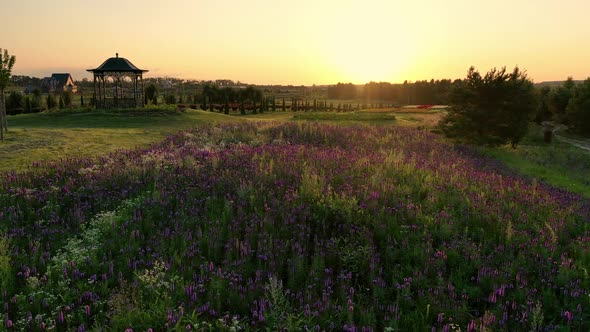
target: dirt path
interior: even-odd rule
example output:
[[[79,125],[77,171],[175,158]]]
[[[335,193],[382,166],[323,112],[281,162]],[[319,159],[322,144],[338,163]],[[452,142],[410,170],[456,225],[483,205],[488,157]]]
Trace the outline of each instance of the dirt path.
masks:
[[[590,153],[590,141],[584,141],[570,138],[559,135],[559,131],[565,128],[563,127],[558,127],[554,132],[555,137],[560,140],[566,142],[579,148],[586,151],[586,152]]]
[[[572,139],[565,137],[562,136],[556,133],[555,135],[557,139],[558,139],[571,144],[590,153],[590,144],[586,142],[578,140]]]

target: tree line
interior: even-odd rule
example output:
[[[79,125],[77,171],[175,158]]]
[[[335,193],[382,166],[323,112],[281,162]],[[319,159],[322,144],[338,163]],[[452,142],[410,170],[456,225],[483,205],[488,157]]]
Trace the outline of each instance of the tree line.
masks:
[[[328,87],[327,94],[328,98],[333,99],[363,99],[368,102],[387,102],[401,105],[412,104],[433,104],[444,105],[448,104],[451,91],[454,85],[458,84],[461,80],[457,80],[453,81],[448,79],[438,80],[433,79],[429,81],[425,80],[421,81],[411,82],[406,81],[402,84],[397,84],[386,82],[370,82],[361,86],[357,86],[351,83],[341,83]]]
[[[552,127],[547,123],[567,125],[571,131],[586,136],[590,136],[590,78],[578,85],[570,78],[556,88],[544,87],[536,88],[525,72],[516,67],[510,72],[503,68],[499,70],[495,68],[482,75],[472,66],[468,71],[466,79],[454,83],[449,100],[450,107],[438,127],[446,136],[462,142],[493,146],[506,144],[517,145],[527,133],[531,120],[541,124],[545,122],[548,128]]]
[[[576,83],[572,77],[568,77],[562,85],[555,87],[544,86],[538,89],[538,101],[534,120],[539,123],[547,121],[564,124],[571,128],[574,132],[584,135],[590,135],[590,78],[580,83]]]

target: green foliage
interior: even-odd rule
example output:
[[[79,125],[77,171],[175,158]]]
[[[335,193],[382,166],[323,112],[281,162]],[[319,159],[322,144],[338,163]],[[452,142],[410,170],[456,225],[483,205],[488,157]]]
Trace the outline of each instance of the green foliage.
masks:
[[[71,107],[72,105],[72,98],[73,96],[71,91],[64,91],[61,93],[61,97],[63,100],[64,106],[67,107]]]
[[[165,103],[171,105],[176,103],[176,98],[174,94],[168,94],[170,95],[166,95],[164,99]]]
[[[12,269],[10,261],[10,257],[11,247],[9,238],[5,234],[0,233],[0,292],[10,291],[13,283],[13,276]]]
[[[25,96],[25,105],[24,109],[25,113],[31,113],[32,111],[32,109],[31,98],[27,96],[26,98]]]
[[[65,108],[65,104],[64,100],[62,96],[60,96],[59,99],[59,108],[60,110]]]
[[[563,85],[552,90],[548,98],[548,107],[550,111],[553,115],[556,120],[562,122],[566,120],[565,114],[575,86],[575,84],[571,76],[567,78]]]
[[[572,89],[573,91],[572,97],[569,102],[567,108],[567,116],[568,122],[574,131],[583,135],[590,136],[590,77],[581,84]]]
[[[535,116],[535,122],[540,124],[541,122],[550,120],[552,115],[551,111],[549,109],[549,99],[551,91],[550,87],[544,86],[537,90],[537,97],[538,101]]]
[[[508,143],[515,147],[528,132],[528,123],[536,107],[533,85],[524,72],[515,67],[511,73],[507,73],[505,67],[499,70],[493,69],[483,76],[471,66],[465,80],[453,90],[451,98],[451,105],[446,116],[441,120],[440,127],[445,135],[458,141],[483,145],[496,146]]]
[[[31,106],[33,110],[41,109],[42,107],[42,101],[40,92],[39,90],[39,94],[33,93],[33,95],[31,99]]]
[[[266,285],[266,297],[269,302],[270,307],[270,311],[267,315],[268,326],[275,331],[298,331],[302,330],[305,323],[302,315],[293,313],[288,299],[284,291],[282,281],[275,277],[271,277]]]
[[[6,49],[3,51],[0,47],[0,92],[4,92],[10,81],[11,73],[13,67],[16,59],[14,55],[9,55]]]
[[[21,112],[25,105],[24,97],[21,93],[14,91],[12,92],[11,92],[6,101],[6,108],[9,114],[14,113],[12,114],[17,114]],[[19,110],[20,108],[20,112],[19,112],[15,110]]]
[[[51,94],[48,94],[46,102],[47,106],[47,107],[49,110],[54,109],[58,106],[57,101],[54,95],[50,93]]]
[[[7,50],[2,51],[0,47],[0,140],[4,140],[4,134],[7,130],[6,108],[5,101],[4,91],[8,85],[11,76],[11,72],[14,65],[16,59],[14,55],[9,55]]]
[[[145,96],[148,101],[151,101],[155,104],[153,105],[157,105],[157,101],[158,89],[156,85],[152,83],[153,84],[149,84],[145,89]]]

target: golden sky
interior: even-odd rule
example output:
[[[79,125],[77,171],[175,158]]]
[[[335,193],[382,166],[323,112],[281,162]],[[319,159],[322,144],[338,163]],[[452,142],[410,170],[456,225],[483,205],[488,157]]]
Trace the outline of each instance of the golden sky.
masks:
[[[150,70],[148,76],[171,76],[189,79],[225,79],[260,84],[332,84],[338,82],[365,83],[369,81],[401,82],[435,78],[463,78],[471,64],[483,73],[493,67],[521,67],[536,82],[565,79],[568,75],[582,80],[590,76],[590,0],[370,0],[127,0],[0,0],[2,29],[0,33],[0,46],[18,57],[12,74],[43,77],[55,72],[71,72],[76,80],[89,75],[84,69],[94,68],[117,52],[140,68]]]

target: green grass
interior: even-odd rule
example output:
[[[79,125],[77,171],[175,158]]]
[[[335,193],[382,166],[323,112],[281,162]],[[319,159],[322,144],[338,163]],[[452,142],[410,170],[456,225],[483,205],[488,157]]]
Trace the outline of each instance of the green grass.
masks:
[[[340,113],[334,112],[307,112],[303,113],[298,113],[293,116],[293,119],[297,120],[318,121],[363,121],[374,122],[395,121],[395,116],[389,113],[378,113],[356,112],[344,112]]]
[[[545,144],[542,140],[541,132],[537,127],[533,127],[522,143],[514,149],[507,147],[492,149],[485,149],[486,153],[504,162],[509,166],[525,174],[542,180],[554,186],[563,188],[590,197],[590,179],[587,174],[590,174],[590,154],[567,143],[555,140],[550,144]]]
[[[73,110],[50,113],[28,114],[7,117],[9,131],[4,141],[0,143],[0,171],[25,169],[33,162],[37,160],[54,160],[70,156],[94,156],[114,151],[123,148],[132,148],[157,142],[167,136],[180,130],[196,126],[244,120],[222,114],[195,110],[188,110],[184,112],[176,112],[173,108],[159,107],[155,109],[148,109],[144,112],[115,110],[106,111]]]

